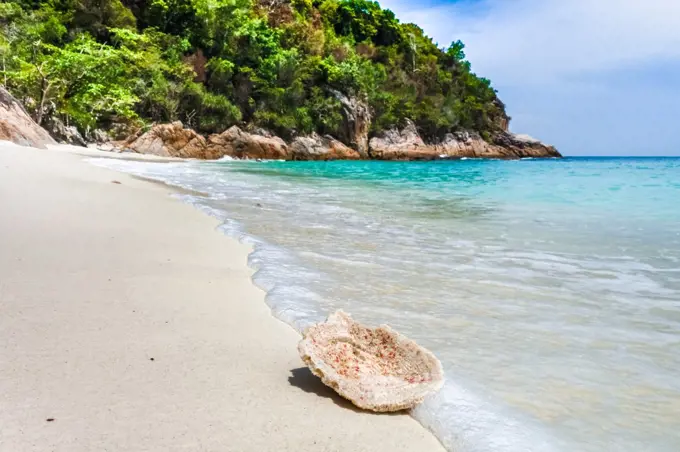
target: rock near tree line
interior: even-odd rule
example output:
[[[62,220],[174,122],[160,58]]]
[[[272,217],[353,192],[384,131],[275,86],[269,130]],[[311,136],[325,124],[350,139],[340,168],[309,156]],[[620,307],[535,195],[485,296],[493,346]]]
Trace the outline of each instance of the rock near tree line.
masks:
[[[0,140],[9,141],[20,145],[44,148],[48,144],[55,144],[56,142],[49,134],[46,130],[39,126],[29,115],[18,100],[13,97],[8,91],[0,86]]]
[[[310,135],[297,137],[289,142],[263,131],[248,132],[234,125],[221,134],[213,134],[206,138],[183,126],[180,121],[168,124],[157,124],[145,133],[124,143],[122,147],[135,152],[170,157],[206,159],[216,159],[227,157],[242,159],[303,160],[398,160],[403,161],[472,158],[505,159],[534,158],[557,158],[562,157],[555,148],[529,137],[501,131],[488,142],[474,132],[448,133],[442,141],[434,143],[425,143],[411,121],[401,130],[394,129],[371,138],[364,152],[346,145],[331,136]]]
[[[332,94],[342,103],[344,122],[342,141],[330,136],[311,135],[295,137],[288,143],[264,130],[244,131],[236,125],[219,134],[214,134],[205,138],[178,122],[156,125],[140,136],[134,136],[124,143],[124,147],[135,152],[164,156],[207,159],[227,157],[242,159],[307,160],[427,160],[473,158],[516,159],[521,158],[557,158],[562,157],[555,148],[525,135],[512,134],[508,130],[508,120],[498,126],[499,131],[488,140],[483,139],[478,133],[465,131],[446,134],[440,141],[426,143],[411,120],[401,129],[390,129],[370,138],[371,115],[368,106],[360,99],[348,97],[337,91]]]
[[[112,142],[110,147],[139,153],[170,157],[205,159],[217,159],[225,157],[245,159],[300,160],[427,160],[473,158],[515,159],[522,158],[557,158],[562,157],[555,148],[525,135],[511,134],[506,127],[486,141],[476,132],[464,132],[448,133],[441,141],[425,143],[413,122],[408,121],[403,128],[388,130],[369,138],[371,116],[368,107],[360,100],[335,93],[343,106],[345,126],[342,141],[330,136],[322,136],[315,133],[305,136],[297,136],[288,142],[262,129],[245,130],[235,125],[221,133],[205,137],[179,122],[153,125],[147,132],[128,133],[127,139]],[[59,141],[77,145],[86,145],[86,140],[72,127],[68,127],[59,121],[49,122],[48,127],[52,136],[32,119],[18,101],[0,86],[0,140],[8,140],[18,144],[39,147]],[[89,141],[101,143],[107,140],[107,133],[100,130],[91,132]],[[120,137],[120,131],[111,129],[108,136]]]

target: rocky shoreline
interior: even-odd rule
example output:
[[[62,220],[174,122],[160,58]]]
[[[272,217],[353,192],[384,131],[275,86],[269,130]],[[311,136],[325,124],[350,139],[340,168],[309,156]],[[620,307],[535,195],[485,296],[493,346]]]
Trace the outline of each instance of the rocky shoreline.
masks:
[[[561,158],[559,152],[554,148],[530,137],[504,132],[498,133],[490,142],[473,132],[461,132],[448,135],[439,143],[426,143],[417,132],[414,124],[410,121],[402,130],[392,130],[369,139],[365,154],[330,136],[321,136],[317,134],[296,137],[289,142],[263,130],[248,132],[235,125],[220,134],[213,134],[206,138],[183,126],[180,121],[167,124],[157,124],[144,133],[124,141],[111,143],[111,147],[119,150],[159,156],[204,159],[217,159],[227,157],[238,159],[261,159],[297,161],[308,160],[391,160],[403,161],[475,158],[500,159],[539,158]]]
[[[402,129],[391,129],[369,138],[370,115],[363,106],[350,99],[344,99],[345,135],[342,142],[334,137],[315,134],[295,137],[288,142],[262,129],[245,130],[235,125],[221,133],[205,137],[178,121],[154,125],[146,132],[112,131],[95,130],[84,139],[74,127],[65,126],[61,121],[55,120],[49,123],[49,133],[33,121],[18,101],[0,87],[0,138],[20,144],[41,147],[56,140],[76,145],[91,143],[102,149],[120,152],[131,152],[168,157],[203,159],[218,159],[226,157],[237,159],[306,160],[394,160],[401,161],[475,158],[498,159],[541,158],[561,158],[560,153],[554,148],[528,136],[510,133],[506,127],[486,141],[478,133],[466,131],[446,134],[439,142],[426,142],[420,135],[414,123],[409,120]]]

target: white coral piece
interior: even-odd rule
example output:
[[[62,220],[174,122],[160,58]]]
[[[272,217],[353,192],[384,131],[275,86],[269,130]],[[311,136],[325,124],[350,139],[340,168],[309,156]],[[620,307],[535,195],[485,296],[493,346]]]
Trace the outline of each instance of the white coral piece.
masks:
[[[440,361],[429,351],[385,325],[373,329],[359,324],[343,311],[337,311],[324,322],[308,328],[298,346],[301,357],[315,375],[321,378],[323,382],[360,408],[380,412],[396,411],[411,408],[420,403],[427,394],[439,390],[443,383],[443,371]]]

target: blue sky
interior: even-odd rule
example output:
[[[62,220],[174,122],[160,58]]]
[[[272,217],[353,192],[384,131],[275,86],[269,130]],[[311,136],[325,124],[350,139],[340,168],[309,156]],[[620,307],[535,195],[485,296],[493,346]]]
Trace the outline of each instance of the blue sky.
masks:
[[[466,53],[475,72],[491,80],[512,117],[511,128],[516,133],[526,133],[556,146],[564,155],[680,155],[680,0],[381,0],[381,5],[394,11],[402,22],[414,22],[443,47],[460,38],[466,45]]]

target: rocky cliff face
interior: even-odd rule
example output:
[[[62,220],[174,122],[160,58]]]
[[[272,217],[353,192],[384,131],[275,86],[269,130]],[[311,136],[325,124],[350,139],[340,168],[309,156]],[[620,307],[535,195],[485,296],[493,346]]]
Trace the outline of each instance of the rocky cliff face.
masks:
[[[321,137],[316,134],[308,136],[295,138],[291,145],[291,152],[292,150],[291,160],[358,160],[362,158],[360,153],[356,150],[349,147],[337,140],[329,136]]]
[[[220,134],[213,134],[206,139],[190,129],[185,129],[179,121],[169,124],[159,124],[154,126],[147,132],[138,136],[132,136],[122,147],[139,153],[152,154],[160,156],[205,159],[217,159],[227,156],[240,159],[301,160],[334,160],[361,159],[360,153],[331,137],[322,137],[316,134],[295,138],[290,145],[281,139],[263,130],[258,130],[251,133],[234,126]]]
[[[23,146],[30,146],[42,148],[46,147],[46,144],[55,144],[54,140],[46,131],[33,121],[21,104],[10,94],[4,88],[0,87],[0,140],[7,140]]]
[[[517,135],[504,130],[497,133],[490,141],[486,141],[474,132],[449,133],[438,143],[425,143],[413,122],[408,121],[405,128],[388,130],[368,140],[371,118],[370,112],[366,104],[357,99],[334,93],[342,105],[345,122],[344,143],[329,136],[312,135],[297,137],[289,144],[263,130],[247,132],[234,125],[223,133],[211,135],[207,139],[191,129],[184,128],[181,122],[154,125],[147,133],[133,135],[118,146],[140,153],[171,157],[206,159],[218,159],[225,156],[242,159],[305,160],[355,160],[367,158],[381,160],[427,160],[465,158],[493,158],[502,159],[562,157],[555,148],[525,135]],[[4,89],[0,87],[0,140],[8,140],[18,144],[39,147],[55,143],[49,133],[34,122],[18,101]],[[75,128],[66,126],[55,117],[50,124],[54,135],[62,141],[82,145],[87,144]],[[107,134],[98,130],[95,138],[89,137],[97,142],[106,140]],[[508,118],[504,116],[502,125],[507,129]]]
[[[221,134],[214,134],[209,137],[207,143],[207,147],[209,154],[215,156],[211,158],[220,158],[224,156],[228,156],[241,159],[290,159],[290,150],[286,143],[280,138],[263,134],[257,134],[245,132],[236,126],[233,126]]]
[[[51,136],[59,142],[77,146],[87,146],[87,143],[75,126],[67,126],[58,118],[52,117],[45,121],[45,129],[49,132]]]
[[[158,124],[154,126],[148,131],[137,137],[134,136],[125,143],[124,147],[139,153],[150,154],[167,157],[197,158],[204,159],[216,158],[206,152],[206,139],[191,129],[185,129],[180,121],[167,124]]]
[[[369,153],[371,158],[381,160],[426,160],[468,158],[516,159],[530,157],[540,158],[561,157],[558,151],[552,146],[546,145],[528,136],[516,135],[505,131],[497,133],[489,143],[477,134],[468,132],[449,133],[439,143],[426,144],[419,135],[414,124],[410,120],[402,130],[391,130],[371,139]]]
[[[554,146],[545,144],[538,140],[526,135],[507,133],[496,134],[493,140],[494,145],[504,150],[505,154],[509,158],[524,158],[528,157],[539,158],[561,158],[562,156]]]
[[[369,134],[372,118],[370,109],[366,102],[353,97],[349,97],[338,91],[333,90],[332,93],[340,102],[342,106],[343,120],[343,137],[344,142],[357,151],[362,158],[367,158],[369,153]]]
[[[497,133],[490,142],[485,141],[476,133],[461,132],[453,134],[448,134],[440,143],[433,145],[434,151],[440,158],[462,158],[515,159],[531,157],[536,158],[561,158],[559,152],[552,146],[543,143],[530,137],[504,132]]]
[[[380,160],[431,160],[438,157],[434,148],[425,144],[417,131],[415,124],[409,120],[406,125],[402,130],[393,129],[389,130],[378,136],[371,139],[369,143],[369,154],[370,158]]]
[[[449,133],[438,143],[425,143],[419,134],[414,123],[409,121],[402,130],[393,129],[371,139],[364,154],[331,137],[314,134],[295,138],[290,144],[264,130],[248,132],[234,126],[220,134],[213,134],[206,139],[190,129],[185,129],[180,122],[156,125],[143,135],[130,138],[124,146],[136,152],[175,157],[206,159],[216,159],[226,156],[241,159],[301,160],[357,160],[367,158],[379,160],[427,160],[469,158],[487,158],[504,159],[562,157],[555,148],[532,138],[503,131],[499,132],[488,142],[475,133],[465,132]]]

